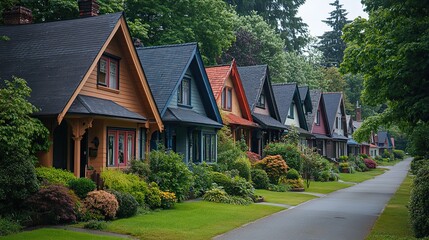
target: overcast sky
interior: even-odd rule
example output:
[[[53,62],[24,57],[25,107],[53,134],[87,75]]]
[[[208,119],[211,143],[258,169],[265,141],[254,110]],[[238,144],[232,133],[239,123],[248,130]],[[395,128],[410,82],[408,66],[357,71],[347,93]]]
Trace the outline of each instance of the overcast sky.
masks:
[[[314,36],[321,36],[324,32],[332,30],[321,20],[326,20],[330,16],[329,13],[334,10],[334,7],[328,4],[334,2],[334,0],[306,0],[306,3],[300,7],[298,14],[309,27],[310,34]],[[367,13],[363,11],[363,7],[360,0],[340,0],[340,4],[342,4],[344,9],[346,9],[348,13],[347,18],[350,20],[352,20],[359,16],[366,18],[368,18]]]

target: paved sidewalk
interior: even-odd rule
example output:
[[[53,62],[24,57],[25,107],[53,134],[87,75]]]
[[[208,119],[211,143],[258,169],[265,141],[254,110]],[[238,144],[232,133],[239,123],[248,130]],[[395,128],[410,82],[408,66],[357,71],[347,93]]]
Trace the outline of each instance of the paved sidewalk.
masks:
[[[356,240],[361,240],[365,238],[388,202],[406,176],[411,162],[411,157],[398,163],[387,172],[372,179],[348,188],[337,191],[326,196],[300,205],[292,209],[280,212],[254,222],[214,238],[217,240],[229,239],[238,240],[265,240],[272,239],[278,240],[282,239],[301,240]]]

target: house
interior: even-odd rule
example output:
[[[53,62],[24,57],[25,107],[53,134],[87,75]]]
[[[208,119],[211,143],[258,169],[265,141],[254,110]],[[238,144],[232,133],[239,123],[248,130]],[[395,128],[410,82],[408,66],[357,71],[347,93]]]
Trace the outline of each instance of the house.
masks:
[[[308,129],[312,134],[315,138],[312,142],[311,147],[316,148],[319,154],[326,157],[327,155],[327,150],[328,142],[332,145],[332,140],[330,136],[331,131],[328,122],[329,122],[326,114],[326,110],[324,100],[322,96],[322,92],[319,90],[310,90],[310,94],[312,105],[313,112],[308,113],[307,120]]]
[[[163,125],[135,49],[123,13],[118,13],[96,16],[96,0],[83,5],[79,1],[81,15],[92,16],[78,19],[44,23],[7,26],[0,26],[0,35],[7,35],[11,40],[0,43],[0,79],[9,79],[13,76],[24,78],[32,90],[29,101],[41,110],[35,114],[49,130],[52,144],[47,152],[39,154],[40,165],[71,170],[77,177],[84,177],[88,166],[94,167],[98,171],[108,168],[124,168],[131,159],[144,157],[148,150],[151,133],[163,130]],[[15,15],[20,19],[30,18],[31,11],[19,6]],[[10,21],[16,23],[30,21]]]
[[[394,147],[392,139],[393,139],[387,131],[378,131],[377,135],[375,137],[376,145],[379,149],[379,153],[380,155],[384,153],[385,149],[386,150],[391,154]]]
[[[287,128],[282,124],[272,87],[269,73],[269,69],[267,65],[256,65],[254,66],[238,67],[238,71],[240,75],[254,122],[258,123],[261,128],[253,130],[252,135],[251,151],[256,153],[262,155],[262,151],[267,143],[278,140],[280,139],[281,133]]]
[[[360,144],[354,140],[352,136],[355,130],[353,123],[354,122],[352,116],[350,115],[346,115],[347,133],[348,137],[347,144],[347,151],[349,156],[354,156],[354,157],[358,156],[361,152],[361,144]]]
[[[352,133],[353,133],[362,126],[362,118],[361,107],[357,101],[356,105],[356,108],[355,121],[353,121],[352,126],[353,128]],[[370,156],[370,143],[366,141],[360,143],[360,154],[364,154],[368,156]]]
[[[325,93],[321,94],[325,104],[326,113],[330,131],[330,137],[333,139],[327,141],[327,158],[339,159],[339,157],[344,155],[348,155],[347,150],[347,142],[348,140],[345,107],[342,92],[331,92]]]
[[[308,127],[306,119],[306,114],[311,111],[312,107],[307,100],[307,104],[303,104],[304,102],[300,96],[300,92],[296,83],[281,83],[279,84],[273,84],[272,86],[275,98],[278,104],[278,108],[280,116],[282,122],[289,130],[293,128],[298,132],[301,146],[308,146],[307,139],[310,141],[314,136],[308,131]]]
[[[166,146],[165,147],[183,155],[186,163],[197,163],[206,162],[211,163],[217,161],[217,132],[222,126],[222,119],[206,73],[198,47],[196,43],[182,44],[137,48],[137,51],[151,89],[160,114],[165,127],[165,133],[153,132],[151,148],[157,148],[156,139]]]
[[[260,128],[258,124],[254,123],[248,103],[237,67],[235,60],[233,60],[230,65],[207,67],[206,70],[216,102],[224,117],[224,124],[228,125],[230,128],[234,142],[239,141],[243,139],[249,148],[248,150],[250,151],[252,131],[256,128]]]

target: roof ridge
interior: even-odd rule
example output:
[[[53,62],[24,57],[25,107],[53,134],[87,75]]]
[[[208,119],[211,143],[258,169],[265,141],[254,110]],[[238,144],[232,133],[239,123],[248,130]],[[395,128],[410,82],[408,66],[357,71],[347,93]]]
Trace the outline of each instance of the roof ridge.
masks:
[[[270,85],[275,86],[290,85],[298,85],[296,84],[298,83],[294,82],[289,83],[286,82],[282,83],[273,83]]]
[[[135,48],[138,50],[152,49],[161,48],[175,47],[188,46],[193,45],[197,46],[197,42],[188,42],[190,43],[173,44],[161,45],[153,46],[141,47]]]
[[[240,68],[251,67],[266,67],[269,65],[267,64],[260,64],[258,65],[241,66],[236,66]]]
[[[180,119],[175,113],[174,115],[174,110],[173,112],[169,106],[168,108],[167,108],[174,117],[179,120],[182,121],[181,117]]]
[[[209,66],[204,67],[207,68],[211,68],[220,67],[231,66],[231,63],[227,64],[226,62],[225,64],[221,64]]]
[[[87,95],[80,95],[80,93],[77,97],[77,100],[86,108],[89,113],[93,113],[92,109],[90,107],[84,100],[82,97]],[[89,95],[88,97],[90,97]]]

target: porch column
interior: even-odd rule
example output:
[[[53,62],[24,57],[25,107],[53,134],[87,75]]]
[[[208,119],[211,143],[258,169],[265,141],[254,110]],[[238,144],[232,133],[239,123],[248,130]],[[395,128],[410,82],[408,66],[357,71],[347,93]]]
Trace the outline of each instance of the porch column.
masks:
[[[80,119],[72,119],[68,120],[68,121],[72,128],[72,131],[74,143],[74,175],[79,178],[80,177],[80,173],[81,151],[81,142],[82,138],[85,133],[86,129],[92,127],[92,123],[93,119],[91,118],[84,118]]]

